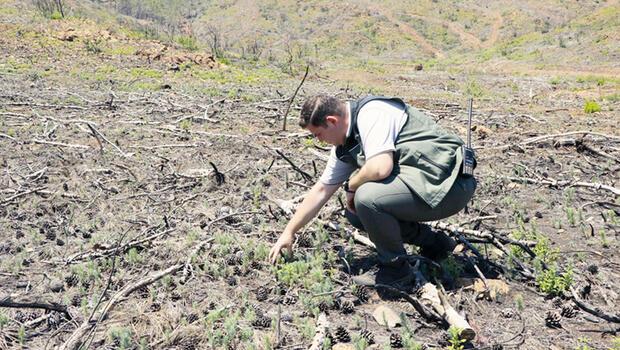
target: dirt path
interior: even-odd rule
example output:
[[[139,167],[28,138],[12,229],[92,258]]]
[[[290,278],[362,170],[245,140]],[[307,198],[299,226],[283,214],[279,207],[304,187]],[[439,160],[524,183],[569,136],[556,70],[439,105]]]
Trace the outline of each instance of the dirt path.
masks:
[[[419,33],[412,27],[407,23],[400,20],[387,10],[378,6],[375,4],[368,4],[366,8],[370,10],[378,13],[384,16],[391,22],[397,24],[400,31],[408,35],[425,51],[433,55],[438,58],[445,58],[445,54],[439,49],[435,47],[428,41]]]
[[[457,35],[462,43],[468,45],[472,46],[472,48],[481,48],[481,40],[477,37],[465,31],[462,26],[458,23],[443,20],[415,14],[408,14],[409,16],[429,22],[436,24],[442,25],[447,27],[447,29]]]
[[[488,39],[484,42],[482,46],[486,48],[493,46],[497,41],[499,37],[499,29],[502,27],[503,23],[503,18],[499,12],[495,12],[497,17],[491,28],[491,33]]]

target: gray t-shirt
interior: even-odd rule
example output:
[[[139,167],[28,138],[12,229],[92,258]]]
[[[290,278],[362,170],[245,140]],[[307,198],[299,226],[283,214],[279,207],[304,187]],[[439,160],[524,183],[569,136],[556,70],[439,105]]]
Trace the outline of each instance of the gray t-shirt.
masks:
[[[367,103],[360,109],[357,119],[357,124],[363,147],[364,154],[367,160],[379,154],[386,152],[395,151],[395,142],[398,134],[407,120],[407,116],[403,106],[396,102],[383,100],[376,100]],[[336,156],[335,145],[331,150],[329,158],[320,180],[324,185],[333,185],[343,183],[356,170],[356,166],[338,160]],[[347,133],[347,137],[352,133],[351,124]],[[347,109],[350,110],[349,105],[347,102]]]

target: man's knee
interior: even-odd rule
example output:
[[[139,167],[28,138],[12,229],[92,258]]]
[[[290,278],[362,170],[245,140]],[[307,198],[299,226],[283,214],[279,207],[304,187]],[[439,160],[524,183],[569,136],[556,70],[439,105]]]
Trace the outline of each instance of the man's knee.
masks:
[[[372,183],[365,183],[360,186],[357,190],[355,194],[354,201],[355,207],[357,211],[365,209],[377,210],[375,200],[377,197],[377,193],[373,189]]]

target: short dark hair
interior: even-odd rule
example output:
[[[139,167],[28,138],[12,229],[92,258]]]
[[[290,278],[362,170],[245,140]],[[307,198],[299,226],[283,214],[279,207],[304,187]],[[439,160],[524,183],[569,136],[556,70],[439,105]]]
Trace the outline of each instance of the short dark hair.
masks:
[[[346,104],[337,98],[324,94],[318,94],[307,99],[303,105],[300,116],[299,124],[302,128],[306,128],[308,125],[317,126],[327,126],[326,117],[332,115],[342,117],[346,116]]]

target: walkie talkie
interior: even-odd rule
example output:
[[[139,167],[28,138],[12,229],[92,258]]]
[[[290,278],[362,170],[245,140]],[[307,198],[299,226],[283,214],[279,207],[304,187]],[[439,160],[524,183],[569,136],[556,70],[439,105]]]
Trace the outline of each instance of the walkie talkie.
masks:
[[[462,146],[463,157],[462,168],[462,175],[470,177],[474,175],[474,169],[476,160],[474,151],[471,145],[471,133],[472,113],[473,99],[471,98],[468,100],[469,104],[468,116],[467,139],[467,146]]]

